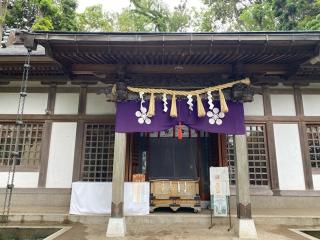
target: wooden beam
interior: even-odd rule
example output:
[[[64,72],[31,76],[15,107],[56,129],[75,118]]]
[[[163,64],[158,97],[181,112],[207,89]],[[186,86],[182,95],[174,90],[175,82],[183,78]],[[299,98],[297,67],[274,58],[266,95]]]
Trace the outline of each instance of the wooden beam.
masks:
[[[223,73],[232,74],[233,69],[231,64],[217,64],[195,65],[145,65],[131,64],[126,67],[126,73],[142,73],[151,74],[155,73],[168,74],[183,74],[200,73],[204,74],[209,73]],[[95,75],[99,73],[117,73],[119,65],[115,64],[72,64],[72,73],[76,75]],[[241,64],[243,74],[259,73],[270,74],[285,74],[290,70],[290,66],[283,64]]]

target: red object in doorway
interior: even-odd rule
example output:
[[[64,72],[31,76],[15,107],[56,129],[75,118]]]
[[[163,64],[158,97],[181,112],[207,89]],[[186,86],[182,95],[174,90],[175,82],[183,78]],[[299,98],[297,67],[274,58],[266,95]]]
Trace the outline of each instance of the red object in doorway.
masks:
[[[178,129],[178,138],[180,141],[183,137],[182,128],[181,122],[179,122]]]

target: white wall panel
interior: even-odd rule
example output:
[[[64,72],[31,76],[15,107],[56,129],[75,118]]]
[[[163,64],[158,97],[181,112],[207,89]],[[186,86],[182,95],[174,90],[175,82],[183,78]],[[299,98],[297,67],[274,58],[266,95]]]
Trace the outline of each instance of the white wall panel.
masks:
[[[314,190],[320,190],[320,174],[314,174],[312,175],[313,181]]]
[[[305,89],[319,89],[320,91],[320,83],[309,83],[309,85],[307,86],[303,86],[300,88]],[[316,81],[319,79],[315,79]]]
[[[274,116],[295,116],[296,114],[294,99],[294,98],[293,94],[271,94],[270,96],[271,100],[272,114]]]
[[[107,102],[104,94],[88,93],[87,95],[86,114],[115,114],[115,104],[112,102]]]
[[[258,94],[254,95],[254,99],[253,102],[250,102],[244,103],[244,112],[246,116],[263,116],[264,114],[263,97],[262,95],[256,95]]]
[[[57,93],[56,95],[54,113],[57,114],[78,114],[79,98],[79,94],[77,93]]]
[[[52,128],[52,130],[50,146],[48,167],[47,174],[47,178],[46,187],[51,188],[71,188],[73,170],[74,156],[76,135],[76,131],[77,123],[69,122],[54,122]]]
[[[304,115],[309,116],[320,116],[320,105],[319,107],[320,99],[320,94],[303,94],[302,97],[303,101]]]
[[[278,173],[280,190],[305,190],[305,186],[303,166],[299,135],[298,126],[297,124],[273,124],[274,132],[276,152]]]
[[[15,176],[14,184],[16,188],[37,188],[38,186],[38,184],[39,172],[17,172],[16,171]],[[5,188],[7,184],[8,174],[8,172],[0,172],[0,188]]]
[[[48,93],[28,93],[25,104],[24,113],[27,114],[45,114],[45,113],[47,106],[48,97]],[[19,95],[18,93],[0,93],[0,114],[16,114],[17,112],[18,105]]]

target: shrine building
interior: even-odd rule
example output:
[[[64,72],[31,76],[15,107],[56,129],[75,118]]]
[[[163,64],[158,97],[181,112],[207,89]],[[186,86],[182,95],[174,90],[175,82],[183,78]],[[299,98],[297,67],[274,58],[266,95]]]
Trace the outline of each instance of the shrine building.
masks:
[[[125,236],[125,216],[157,214],[160,208],[173,213],[188,208],[197,214],[210,206],[210,167],[228,167],[230,181],[231,207],[237,214],[237,233],[239,237],[246,235],[256,238],[253,214],[256,209],[300,208],[320,208],[320,32],[254,32],[198,33],[119,33],[17,32],[10,36],[15,40],[0,51],[0,203],[4,204],[8,181],[8,169],[12,163],[11,153],[14,149],[19,98],[25,101],[18,145],[19,154],[16,159],[11,209],[20,208],[50,209],[59,208],[71,215],[106,214],[110,216],[106,229],[107,236]],[[23,73],[27,87],[22,92],[21,83]]]

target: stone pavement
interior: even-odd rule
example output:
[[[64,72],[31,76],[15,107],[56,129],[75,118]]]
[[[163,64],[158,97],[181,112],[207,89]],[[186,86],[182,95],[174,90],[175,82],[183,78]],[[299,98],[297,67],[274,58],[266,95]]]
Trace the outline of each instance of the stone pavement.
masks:
[[[212,239],[236,239],[233,231],[228,232],[227,219],[213,219],[218,224],[211,229],[208,230],[210,214],[208,210],[204,210],[198,214],[190,212],[183,212],[173,213],[169,211],[157,212],[146,216],[132,217],[127,217],[127,237],[120,240],[176,240],[183,239],[188,240],[195,239],[199,240]],[[17,222],[13,222],[9,225],[18,225],[24,220],[23,225],[62,225],[62,223],[70,223],[65,225],[73,227],[56,240],[106,240],[106,223],[108,216],[104,215],[78,216],[70,216],[67,209],[57,208],[39,208],[17,209],[11,211]],[[305,239],[297,234],[288,230],[288,228],[320,228],[320,209],[310,207],[303,209],[254,209],[253,214],[256,223],[259,240],[275,240],[294,239],[301,240]],[[56,221],[49,223],[45,224],[45,221]],[[78,221],[71,222],[79,217]],[[233,219],[235,213],[233,209]],[[67,221],[63,220],[70,219]]]
[[[227,229],[229,227],[222,225],[216,226],[209,230],[208,227],[182,224],[170,225],[151,225],[147,224],[142,226],[136,225],[132,225],[128,226],[128,236],[124,238],[117,238],[120,240],[166,240],[205,240],[210,239],[225,240],[229,239],[233,240],[236,239],[232,231],[228,232]],[[60,236],[57,240],[106,240],[105,233],[106,229],[106,225],[90,225],[74,224],[72,229]],[[293,232],[289,231],[287,226],[279,225],[258,225],[257,228],[259,240],[286,240],[290,239],[295,240],[304,240],[306,239]],[[295,228],[298,226],[291,226],[291,228]],[[117,239],[116,237],[111,239]]]

